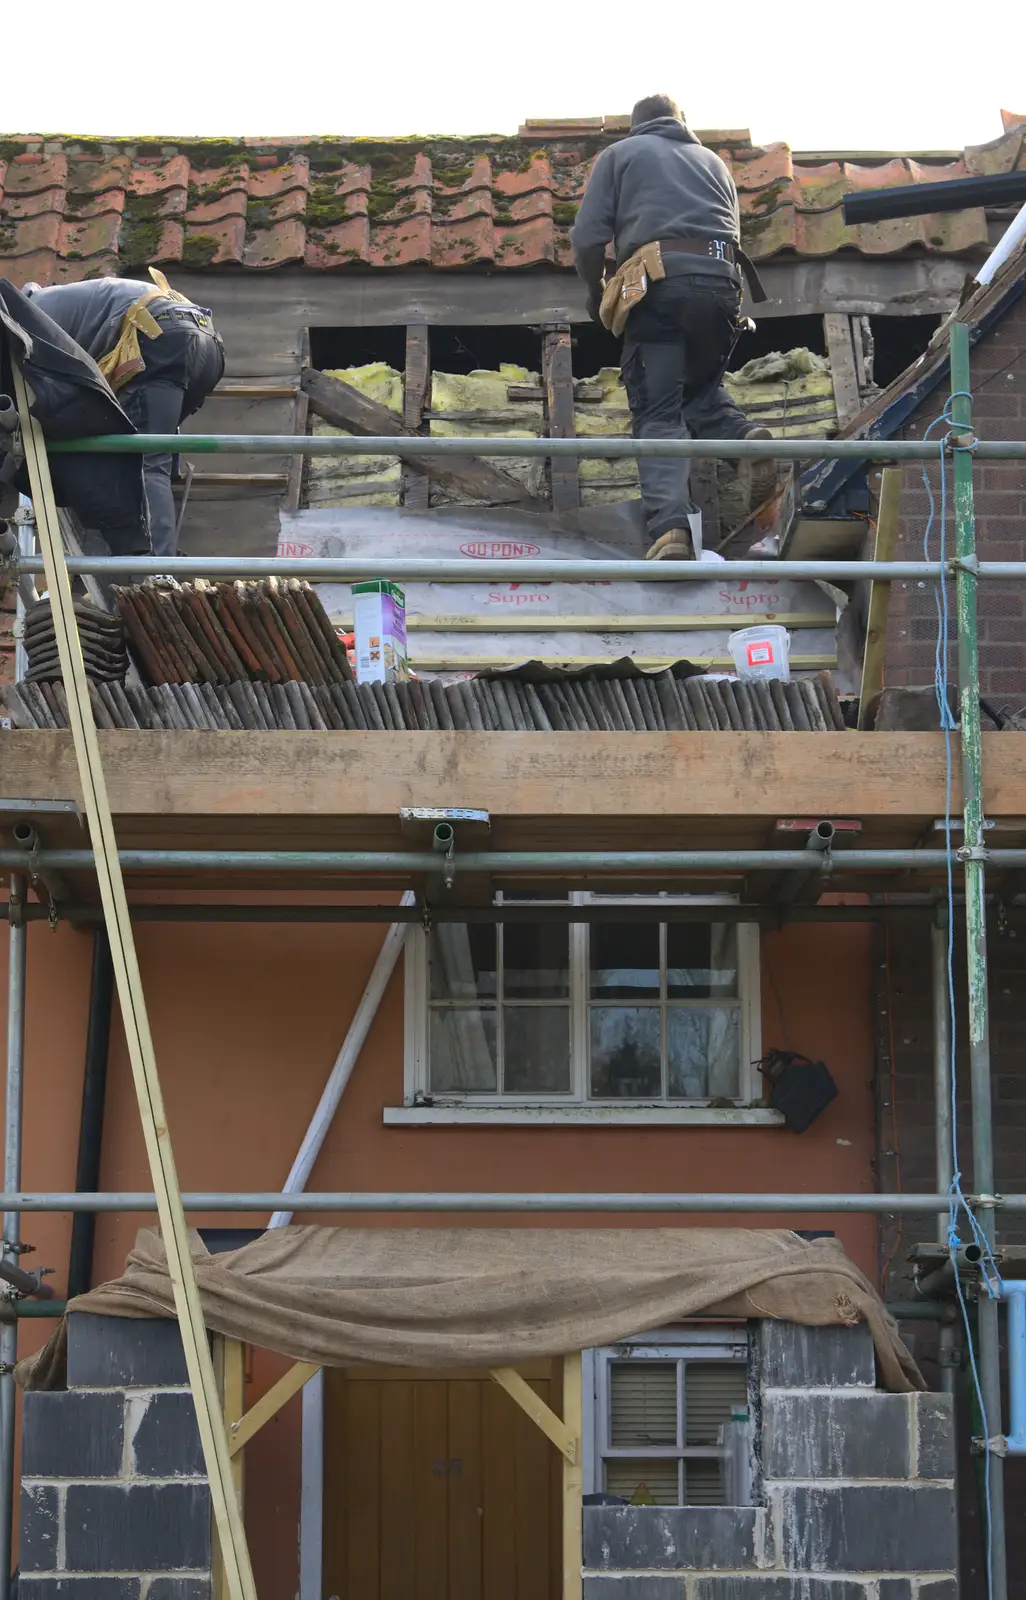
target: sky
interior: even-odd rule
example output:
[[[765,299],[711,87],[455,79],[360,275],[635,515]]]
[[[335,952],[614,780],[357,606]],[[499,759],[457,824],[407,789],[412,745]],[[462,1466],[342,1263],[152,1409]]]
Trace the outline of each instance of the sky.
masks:
[[[694,129],[749,128],[757,144],[784,141],[794,149],[954,149],[1000,137],[1002,107],[1026,115],[1026,4],[1021,0],[991,0],[979,10],[949,1],[787,0],[654,1],[646,7],[607,0],[514,4],[478,0],[177,0],[171,9],[88,4],[88,0],[51,0],[44,6],[6,6],[3,55],[12,67],[0,96],[0,132],[132,136],[387,135],[513,133],[525,119],[624,113],[641,95],[665,91],[678,99]],[[33,54],[43,48],[46,56],[33,70]]]

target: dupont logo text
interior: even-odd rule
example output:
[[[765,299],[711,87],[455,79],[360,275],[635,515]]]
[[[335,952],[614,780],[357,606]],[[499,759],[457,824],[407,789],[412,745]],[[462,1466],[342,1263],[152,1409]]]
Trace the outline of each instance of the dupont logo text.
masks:
[[[467,557],[481,559],[514,559],[540,555],[540,547],[533,543],[506,541],[472,541],[459,546],[460,554]]]

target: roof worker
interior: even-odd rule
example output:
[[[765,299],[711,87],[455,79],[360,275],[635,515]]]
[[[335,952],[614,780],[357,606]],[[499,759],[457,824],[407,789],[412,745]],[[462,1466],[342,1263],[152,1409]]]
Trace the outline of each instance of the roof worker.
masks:
[[[150,267],[151,283],[126,278],[106,277],[45,288],[30,283],[23,292],[94,359],[139,433],[176,434],[182,421],[197,412],[225,373],[224,344],[214,328],[211,312],[172,290],[163,274]],[[177,520],[171,485],[173,453],[146,454],[143,469],[149,520],[149,547],[155,558],[177,554]],[[113,553],[141,554],[146,542],[138,542],[137,548]]]
[[[753,267],[740,248],[739,197],[725,162],[698,141],[671,97],[653,94],[633,106],[630,135],[599,153],[572,229],[573,261],[588,290],[588,314],[616,335],[623,333],[622,370],[636,439],[771,438],[769,430],[750,424],[721,384],[743,323],[739,319],[743,264],[753,299],[767,298]],[[641,458],[638,465],[651,560],[692,559],[701,552],[701,513],[689,493],[690,464],[687,459]],[[604,281],[606,245],[613,241],[617,271]]]

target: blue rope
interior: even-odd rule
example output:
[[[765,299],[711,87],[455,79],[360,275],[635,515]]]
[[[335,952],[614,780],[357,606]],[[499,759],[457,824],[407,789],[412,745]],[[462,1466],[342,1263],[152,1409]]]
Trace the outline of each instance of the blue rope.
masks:
[[[939,441],[940,503],[939,558],[943,570],[934,595],[938,621],[934,679],[940,725],[945,734],[946,778],[945,830],[947,910],[948,914],[946,958],[949,1014],[952,1151],[952,1176],[949,1189],[948,1247],[965,1334],[971,1375],[982,1423],[985,1449],[986,1552],[988,1600],[994,1600],[991,1519],[991,1473],[990,1428],[972,1338],[969,1311],[959,1275],[957,1253],[963,1244],[958,1227],[960,1214],[964,1215],[973,1241],[981,1249],[981,1270],[989,1288],[1002,1283],[997,1263],[962,1188],[958,1146],[956,1007],[954,974],[954,871],[952,856],[951,809],[953,781],[953,755],[952,734],[957,725],[949,703],[948,657],[950,638],[950,614],[947,573],[945,567],[948,505],[946,452],[955,423],[950,408],[955,399],[972,397],[964,392],[951,394],[940,416],[925,430],[925,439],[942,423],[950,430]],[[931,536],[936,518],[936,502],[925,463],[921,471],[930,506],[923,541],[924,557],[929,560]]]

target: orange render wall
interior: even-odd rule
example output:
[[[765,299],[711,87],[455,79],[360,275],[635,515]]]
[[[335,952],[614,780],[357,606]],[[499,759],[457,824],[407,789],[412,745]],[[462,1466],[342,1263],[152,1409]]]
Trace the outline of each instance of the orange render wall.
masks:
[[[392,980],[310,1184],[323,1190],[873,1191],[874,1145],[870,926],[803,924],[763,935],[763,1039],[767,1046],[787,1043],[827,1062],[838,1084],[839,1098],[800,1138],[782,1129],[384,1128],[381,1108],[402,1103],[403,1090],[403,990],[401,969]],[[339,925],[184,925],[138,924],[138,949],[182,1189],[275,1190],[283,1183],[372,967],[380,940],[377,929]],[[36,923],[29,930],[23,1187],[28,1190],[73,1189],[91,952],[90,936]],[[295,1400],[247,1447],[247,1516],[262,1600],[293,1600],[298,1568],[299,1406]],[[150,1190],[125,1043],[117,1026],[112,1040],[101,1182],[106,1190]],[[734,1225],[833,1228],[864,1272],[877,1278],[876,1223],[872,1216],[716,1216],[707,1219],[638,1214],[594,1219],[606,1226]],[[71,1218],[42,1214],[23,1219],[24,1236],[38,1248],[30,1264],[55,1266],[54,1292],[64,1296]],[[96,1281],[118,1275],[142,1219],[128,1214],[100,1214],[96,1234]],[[399,1225],[589,1226],[587,1215],[505,1215],[395,1217]],[[279,1357],[253,1355],[247,1405],[274,1382],[287,1363]],[[20,1329],[23,1356],[43,1343],[51,1324],[25,1320]],[[198,1224],[258,1226],[266,1215],[191,1217]],[[391,1218],[371,1215],[351,1225],[389,1226]],[[0,973],[6,978],[6,934],[0,933]],[[6,982],[2,982],[0,1026],[5,1018]]]

